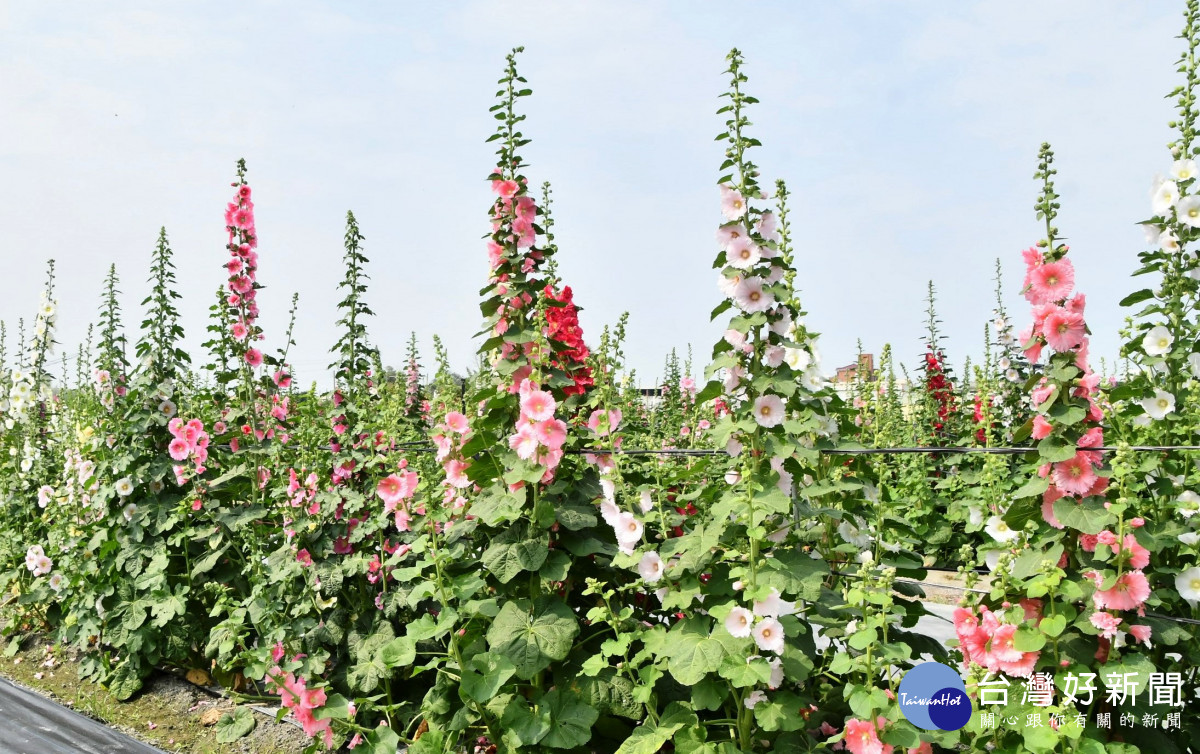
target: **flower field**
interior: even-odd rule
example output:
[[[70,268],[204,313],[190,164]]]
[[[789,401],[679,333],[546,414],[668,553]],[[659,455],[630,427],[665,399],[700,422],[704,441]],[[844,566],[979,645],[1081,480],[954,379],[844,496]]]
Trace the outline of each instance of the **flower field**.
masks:
[[[65,373],[50,372],[58,318],[92,315],[58,308],[53,261],[31,325],[0,325],[0,613],[9,653],[35,633],[77,649],[85,676],[128,700],[156,668],[204,669],[236,695],[276,698],[310,738],[310,750],[449,752],[580,751],[624,754],[847,751],[857,754],[952,752],[1170,753],[1200,750],[1196,666],[1200,659],[1200,287],[1197,101],[1200,8],[1191,0],[1185,13],[1174,138],[1150,198],[1146,250],[1130,256],[1120,371],[1102,375],[1090,357],[1087,299],[1075,285],[1077,255],[1062,240],[1053,150],[1043,143],[1034,160],[1033,205],[1023,281],[997,280],[997,305],[983,358],[955,374],[943,344],[931,286],[925,356],[911,375],[885,350],[878,365],[834,386],[798,295],[804,252],[792,245],[787,184],[764,179],[750,115],[758,106],[741,52],[730,51],[713,158],[712,316],[725,330],[704,364],[669,354],[659,390],[643,395],[624,364],[625,319],[585,335],[571,283],[558,274],[549,187],[521,159],[531,129],[520,107],[531,91],[509,54],[492,108],[496,162],[479,170],[494,198],[481,212],[479,370],[457,378],[440,344],[428,365],[412,340],[400,372],[388,372],[370,334],[367,244],[353,214],[347,214],[333,389],[304,388],[289,359],[293,327],[266,345],[257,298],[274,265],[265,225],[261,260],[254,191],[246,163],[238,161],[222,219],[229,243],[211,254],[228,279],[214,298],[203,353],[185,352],[172,250],[165,229],[151,255],[152,292],[128,328],[114,266],[101,293],[98,320]],[[903,674],[929,658],[960,669],[972,710],[964,725],[919,727],[901,707]],[[934,571],[951,571],[962,589],[948,646],[915,629],[929,609],[921,584]],[[247,734],[254,718],[238,713],[221,720],[223,742]],[[1006,312],[1002,294],[1019,288],[1029,308]]]

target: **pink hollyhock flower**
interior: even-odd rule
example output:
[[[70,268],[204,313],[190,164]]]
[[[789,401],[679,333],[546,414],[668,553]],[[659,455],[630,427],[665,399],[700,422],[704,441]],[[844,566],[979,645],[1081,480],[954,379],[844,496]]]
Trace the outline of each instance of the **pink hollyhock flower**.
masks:
[[[761,426],[768,428],[777,426],[783,422],[785,413],[783,400],[778,396],[771,394],[765,394],[755,400],[753,406],[753,414],[756,422]]]
[[[1104,545],[1111,548],[1116,544],[1117,540],[1115,534],[1108,530],[1104,530],[1097,534],[1097,543],[1100,545]]]
[[[1008,662],[999,662],[999,670],[1009,676],[1026,678],[1030,676],[1037,663],[1040,656],[1040,652],[1024,652],[1019,660]]]
[[[177,437],[170,442],[168,449],[170,457],[177,461],[182,461],[188,458],[190,451],[188,444],[184,439]]]
[[[530,460],[536,454],[539,444],[537,437],[531,426],[526,426],[513,435],[509,439],[509,447],[517,453],[518,457],[524,460]]]
[[[745,270],[751,268],[762,259],[760,248],[747,238],[743,236],[729,245],[726,249],[726,259],[728,264],[735,268]]]
[[[1110,639],[1116,636],[1121,620],[1106,612],[1098,612],[1093,613],[1089,619],[1093,626],[1100,630],[1100,635],[1106,638]]]
[[[1129,627],[1129,632],[1136,640],[1149,646],[1152,630],[1151,626],[1145,625],[1134,625]]]
[[[445,466],[446,479],[454,488],[463,489],[470,486],[471,482],[465,475],[466,470],[469,468],[469,464],[459,460],[453,459],[447,462]]]
[[[1133,534],[1127,534],[1123,540],[1122,551],[1129,554],[1130,560],[1130,564],[1134,569],[1141,570],[1148,566],[1150,559],[1148,550],[1139,544]]]
[[[752,632],[756,645],[761,651],[782,654],[784,650],[784,633],[782,624],[774,618],[768,617],[759,621],[755,626]]]
[[[1097,478],[1091,463],[1083,452],[1079,452],[1072,459],[1054,464],[1052,474],[1053,482],[1063,493],[1073,495],[1085,495],[1091,488]]]
[[[236,322],[231,326],[230,331],[231,335],[237,340],[244,340],[248,334],[248,328],[243,322]]]
[[[1039,406],[1047,400],[1054,391],[1054,386],[1044,381],[1031,391],[1031,401],[1035,407]]]
[[[239,208],[232,213],[231,217],[233,226],[243,230],[252,228],[254,223],[253,214],[249,209],[243,208]]]
[[[385,513],[390,513],[399,503],[412,497],[415,491],[417,483],[417,476],[415,472],[392,473],[380,481],[377,487],[376,493],[385,502]]]
[[[876,723],[855,719],[846,721],[843,742],[851,754],[890,754],[893,747],[882,743],[878,737]]]
[[[468,418],[460,412],[450,412],[446,415],[445,422],[447,428],[456,433],[461,434],[465,434],[469,428]]]
[[[1043,416],[1039,415],[1034,417],[1032,426],[1031,437],[1037,440],[1043,439],[1048,436],[1053,431],[1053,427]]]
[[[522,415],[532,422],[540,422],[552,418],[556,407],[556,402],[549,392],[538,390],[532,390],[522,396],[520,402],[520,407]]]
[[[1043,260],[1043,255],[1040,249],[1036,247],[1031,247],[1022,251],[1022,256],[1027,268],[1027,273],[1030,273],[1034,269],[1042,264]]]
[[[1086,334],[1084,319],[1081,315],[1059,308],[1047,315],[1043,323],[1042,330],[1048,345],[1058,352],[1065,352],[1082,344]]]
[[[735,221],[744,216],[747,210],[747,206],[744,198],[741,193],[726,184],[720,185],[721,199],[721,207],[722,213],[726,220],[731,221]]]
[[[1027,300],[1034,304],[1040,304],[1062,300],[1069,296],[1074,285],[1074,272],[1072,262],[1066,258],[1058,261],[1036,267],[1029,272],[1029,289],[1026,293]]]
[[[532,222],[536,217],[537,208],[533,199],[528,196],[522,196],[516,199],[515,206],[515,214],[517,218]]]
[[[1062,496],[1060,495],[1053,497],[1044,494],[1041,510],[1043,517],[1047,524],[1056,529],[1063,530],[1065,527],[1057,518],[1054,512],[1054,500]],[[1047,490],[1047,494],[1053,488],[1053,486]]]
[[[567,425],[561,420],[552,419],[536,423],[533,428],[538,441],[542,445],[552,449],[560,449],[567,437]]]
[[[517,194],[520,189],[518,182],[514,180],[494,180],[492,183],[492,190],[501,197],[506,199],[510,199]]]
[[[1131,571],[1121,575],[1113,587],[1103,591],[1096,591],[1093,595],[1093,600],[1097,609],[1132,610],[1141,606],[1150,595],[1151,591],[1145,575],[1140,571]]]
[[[300,549],[297,554],[296,559],[302,566],[306,567],[311,566],[313,562],[310,553],[305,549]]]
[[[731,222],[719,227],[716,234],[717,243],[722,250],[728,250],[730,246],[742,240],[748,240],[744,226],[739,222]]]
[[[222,421],[218,421],[214,423],[213,429],[214,433],[218,435],[224,434],[226,432],[227,428],[226,424]]]
[[[755,313],[765,311],[773,306],[775,302],[774,294],[763,290],[764,281],[758,277],[748,277],[733,287],[731,298],[740,309],[747,313]]]
[[[258,368],[263,362],[263,357],[261,352],[256,349],[252,348],[247,350],[244,357],[247,364],[252,368]]]

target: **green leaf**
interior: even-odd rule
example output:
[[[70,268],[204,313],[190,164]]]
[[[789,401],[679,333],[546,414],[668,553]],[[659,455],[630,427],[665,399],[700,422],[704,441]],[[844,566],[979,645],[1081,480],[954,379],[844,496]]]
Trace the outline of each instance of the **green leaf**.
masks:
[[[1114,520],[1114,516],[1105,508],[1102,500],[1090,497],[1079,504],[1070,498],[1064,498],[1056,501],[1053,506],[1055,517],[1065,526],[1089,534],[1097,534],[1108,526]]]
[[[1046,637],[1036,629],[1028,625],[1020,627],[1015,634],[1013,644],[1014,648],[1023,652],[1032,652],[1039,651],[1046,645]]]
[[[486,652],[472,657],[461,677],[461,692],[474,701],[484,703],[496,696],[500,688],[515,674],[515,667],[505,656],[490,652]]]
[[[133,663],[126,661],[117,667],[108,680],[108,689],[117,701],[126,701],[142,687],[142,681]]]
[[[256,724],[254,713],[248,707],[238,707],[231,713],[226,713],[221,716],[216,725],[216,738],[218,743],[231,743],[247,735],[255,728]]]
[[[592,726],[598,717],[598,712],[588,705],[581,703],[576,696],[554,689],[547,693],[539,704],[549,711],[551,723],[551,729],[542,740],[540,744],[553,748],[567,749],[582,746],[590,739]]]
[[[411,665],[416,658],[415,643],[410,637],[404,636],[390,640],[380,651],[380,660],[386,668],[392,668]]]
[[[491,545],[484,553],[482,559],[484,565],[501,583],[506,583],[523,571],[537,571],[547,559],[549,541],[548,536],[544,531],[532,536],[529,531],[529,524],[525,521],[518,521],[504,531],[492,541]]]
[[[1061,615],[1048,616],[1043,618],[1038,626],[1042,633],[1050,637],[1056,637],[1060,635],[1065,628],[1067,622],[1065,617]]]
[[[697,683],[709,673],[719,669],[726,650],[720,641],[708,635],[704,619],[692,618],[676,624],[668,634],[669,645],[668,654],[668,671],[677,681],[685,686],[690,686]]]
[[[1040,458],[1044,462],[1056,463],[1069,460],[1075,456],[1077,451],[1074,446],[1064,442],[1061,438],[1051,435],[1041,440],[1037,446]]]
[[[617,750],[616,754],[654,754],[660,750],[665,743],[673,738],[676,732],[686,727],[693,727],[699,724],[696,714],[679,702],[673,702],[667,708],[666,712],[657,723],[648,720],[633,731]]]
[[[1122,307],[1127,307],[1155,297],[1152,289],[1142,289],[1128,295],[1119,301],[1118,305]]]
[[[486,633],[490,650],[508,657],[520,678],[529,679],[553,661],[564,659],[570,651],[578,626],[575,616],[567,605],[557,598],[545,596],[538,599],[531,610],[527,601],[521,600],[508,601],[502,607]]]

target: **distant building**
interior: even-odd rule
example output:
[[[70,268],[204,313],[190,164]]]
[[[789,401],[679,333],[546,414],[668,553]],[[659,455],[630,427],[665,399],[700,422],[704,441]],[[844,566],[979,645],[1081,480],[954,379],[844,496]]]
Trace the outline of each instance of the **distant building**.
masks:
[[[837,387],[849,384],[860,378],[870,380],[875,379],[874,359],[872,353],[864,353],[859,355],[858,362],[837,368],[833,381]]]

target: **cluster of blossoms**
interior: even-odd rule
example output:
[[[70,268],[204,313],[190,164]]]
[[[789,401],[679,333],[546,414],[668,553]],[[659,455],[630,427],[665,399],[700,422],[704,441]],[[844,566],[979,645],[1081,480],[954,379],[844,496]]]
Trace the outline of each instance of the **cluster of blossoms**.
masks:
[[[93,374],[93,384],[103,407],[111,413],[115,406],[116,397],[123,397],[128,392],[125,383],[125,375],[118,375],[115,379],[107,369],[96,369]]]
[[[414,497],[419,481],[417,473],[413,471],[407,470],[407,461],[403,459],[400,463],[400,471],[389,475],[379,482],[376,489],[376,493],[384,503],[384,515],[390,515],[394,513],[396,526],[399,531],[409,531],[412,514],[407,503]]]
[[[11,429],[19,422],[28,417],[30,410],[38,400],[47,401],[53,397],[49,384],[45,382],[39,383],[37,375],[43,369],[45,356],[53,351],[53,339],[52,330],[57,318],[56,302],[50,300],[47,292],[43,290],[34,329],[33,338],[29,346],[30,364],[29,371],[18,368],[12,370],[9,376],[9,389],[6,397],[0,395],[0,411],[6,412],[5,427]]]
[[[568,286],[557,292],[549,285],[543,290],[547,300],[556,302],[561,305],[548,305],[545,311],[547,323],[546,337],[565,346],[551,358],[551,363],[565,372],[575,383],[563,388],[564,395],[582,394],[594,384],[591,369],[587,362],[590,352],[583,339],[583,334],[578,319],[578,311],[573,299],[572,289]]]
[[[558,404],[549,392],[541,390],[528,379],[524,379],[519,386],[520,414],[515,426],[515,433],[508,438],[509,447],[523,460],[533,460],[546,470],[541,482],[548,484],[553,480],[555,470],[563,458],[562,448],[567,439],[567,424],[554,416]]]
[[[183,485],[192,474],[197,475],[203,474],[206,469],[203,464],[207,461],[210,439],[201,420],[194,418],[185,422],[181,417],[174,417],[168,424],[168,429],[173,437],[168,446],[168,452],[173,460],[182,462],[191,460],[194,464],[191,472],[183,462],[172,467],[178,484]]]
[[[1051,258],[1039,247],[1031,247],[1022,252],[1027,270],[1023,286],[1027,301],[1033,305],[1034,324],[1019,336],[1026,357],[1033,363],[1039,360],[1043,347],[1048,346],[1056,352],[1076,351],[1078,363],[1086,363],[1088,348],[1087,330],[1084,318],[1085,298],[1082,293],[1071,297],[1075,276],[1073,265],[1067,258]],[[1060,248],[1065,252],[1067,247]]]
[[[445,478],[444,482],[443,501],[449,509],[459,509],[465,506],[466,501],[461,492],[473,485],[466,475],[471,463],[463,458],[462,447],[472,434],[467,417],[463,413],[452,411],[447,414],[442,422],[435,426],[431,438],[437,449],[435,459],[442,464]]]
[[[946,374],[944,352],[931,346],[924,355],[926,382],[926,393],[934,400],[936,418],[933,423],[933,431],[940,434],[945,428],[945,423],[955,409],[954,390],[953,386]],[[982,419],[981,413],[976,419]]]
[[[1014,643],[1019,625],[1029,622],[1035,625],[1041,620],[1041,601],[1032,599],[1025,599],[1015,608],[1006,606],[1005,612],[992,612],[985,606],[980,606],[978,614],[967,608],[956,608],[953,617],[954,626],[963,657],[964,666],[977,665],[993,673],[1001,672],[1014,677],[1029,677],[1035,668],[1040,655],[1038,651],[1024,652],[1015,648]],[[1005,622],[1006,617],[1017,622]]]
[[[783,627],[778,618],[795,613],[795,604],[782,599],[778,591],[772,590],[767,600],[754,601],[752,611],[740,606],[734,606],[724,620],[724,625],[729,634],[737,638],[753,637],[756,645],[760,651],[781,655],[785,647],[785,639]],[[777,659],[770,662],[772,669],[772,681],[768,684],[770,688],[776,688],[782,681],[781,662]],[[735,588],[741,585],[736,583]]]
[[[51,572],[53,568],[53,563],[50,558],[46,556],[41,545],[31,545],[27,550],[25,561],[26,568],[32,573],[34,577],[39,577],[47,574]]]
[[[327,698],[324,688],[308,689],[304,678],[298,678],[291,672],[284,672],[277,666],[267,673],[269,682],[275,692],[280,694],[282,707],[289,710],[301,725],[306,735],[310,738],[321,737],[327,749],[333,749],[333,734],[331,719],[317,719],[314,713],[326,704]]]
[[[253,205],[250,186],[244,182],[234,183],[235,191],[234,199],[228,203],[225,214],[225,222],[229,235],[228,248],[231,258],[224,264],[228,273],[226,302],[232,311],[229,333],[241,346],[245,361],[252,369],[262,365],[262,353],[251,344],[261,336],[255,325],[259,312],[256,300],[257,240]]]
[[[1021,375],[1014,362],[1013,357],[1019,353],[1020,344],[1016,335],[1014,335],[1012,325],[1002,311],[996,309],[993,325],[997,342],[1002,350],[1002,354],[997,361],[997,366],[1003,373],[1006,380],[1013,383],[1021,381]]]
[[[295,469],[288,468],[289,483],[286,489],[289,505],[294,508],[301,507],[306,508],[309,515],[316,515],[319,511],[320,503],[316,500],[319,478],[315,471],[309,473],[302,484]]]
[[[877,734],[886,728],[887,718],[883,716],[878,716],[874,721],[853,718],[846,721],[844,737],[841,742],[834,744],[831,748],[835,750],[845,749],[854,754],[893,754],[895,746],[882,742]],[[906,754],[932,754],[932,745],[926,741],[917,746],[905,749]],[[828,735],[836,734],[836,729],[826,723],[822,723],[821,733]]]
[[[63,473],[63,483],[67,504],[73,506],[77,503],[84,508],[91,507],[92,497],[99,489],[99,481],[96,474],[96,465],[94,461],[84,458],[76,448],[68,448],[64,454]],[[44,508],[42,501],[42,492],[39,490],[39,506]]]

